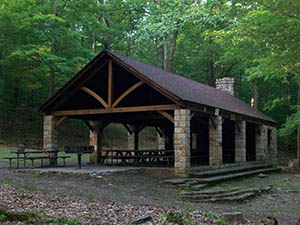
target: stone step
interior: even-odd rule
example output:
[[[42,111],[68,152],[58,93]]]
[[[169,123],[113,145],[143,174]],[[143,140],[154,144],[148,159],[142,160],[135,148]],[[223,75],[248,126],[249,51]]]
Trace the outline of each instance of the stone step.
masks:
[[[277,172],[278,172],[282,169],[278,168],[267,168],[263,169],[260,169],[254,170],[238,173],[229,174],[220,176],[216,176],[207,178],[196,179],[200,183],[207,184],[211,184],[224,181],[240,178],[249,176],[262,173]]]
[[[205,178],[230,174],[238,173],[243,172],[260,169],[271,168],[272,168],[272,164],[253,164],[251,165],[241,166],[230,168],[219,169],[201,172],[190,173],[189,176],[193,178]]]

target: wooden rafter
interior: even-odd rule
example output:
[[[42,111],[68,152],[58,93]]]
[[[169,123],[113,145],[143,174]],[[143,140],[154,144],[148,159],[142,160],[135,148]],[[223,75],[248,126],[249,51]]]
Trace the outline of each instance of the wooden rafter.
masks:
[[[192,120],[196,113],[197,112],[192,112],[190,116],[191,121]]]
[[[128,124],[122,123],[123,125],[127,130],[131,135],[133,132],[129,125]]]
[[[168,113],[164,111],[158,111],[158,113],[159,113],[163,116],[169,120],[173,123],[174,123],[174,117]]]
[[[118,65],[119,65],[125,69],[130,72],[137,77],[142,80],[146,82],[145,83],[149,84],[156,90],[165,96],[172,101],[179,105],[183,105],[181,101],[178,97],[167,91],[159,86],[154,82],[148,78],[144,76],[144,75],[133,68],[129,66],[113,55],[109,53],[107,54],[113,58],[114,58],[114,62],[118,63]]]
[[[112,106],[113,90],[113,80],[112,65],[112,61],[110,58],[108,65],[108,106],[110,107]]]
[[[91,125],[89,121],[85,120],[83,120],[84,122],[92,132],[94,131],[94,127]]]
[[[56,121],[55,125],[55,129],[57,129],[68,117],[69,116],[64,116],[60,118]]]
[[[93,97],[99,102],[106,108],[108,107],[108,105],[103,98],[102,98],[97,94],[93,91],[86,87],[81,87],[81,91],[82,90],[89,94]]]
[[[217,128],[216,124],[213,118],[210,116],[209,118],[215,130]]]
[[[178,109],[179,107],[180,106],[170,104],[172,105],[160,105],[144,106],[124,107],[115,108],[95,109],[89,109],[73,110],[55,111],[51,113],[52,115],[59,116],[81,115],[103,114],[108,113],[117,113],[136,112],[153,111],[170,110]]]
[[[240,125],[238,121],[236,121],[235,124],[237,129],[239,133],[241,133],[241,129]]]
[[[115,108],[119,103],[121,101],[133,91],[144,83],[143,81],[140,81],[138,82],[125,91],[112,105],[112,108]]]
[[[155,128],[161,138],[162,137],[164,136],[163,132],[160,128],[156,126]]]

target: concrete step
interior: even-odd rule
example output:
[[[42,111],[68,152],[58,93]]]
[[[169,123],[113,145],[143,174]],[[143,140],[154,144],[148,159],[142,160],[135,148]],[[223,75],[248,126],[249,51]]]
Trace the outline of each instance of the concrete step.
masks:
[[[271,168],[272,168],[272,164],[268,164],[264,163],[265,164],[251,164],[253,165],[240,166],[231,168],[219,169],[201,172],[197,172],[191,173],[188,175],[193,178],[205,178],[230,174],[238,173],[243,172],[260,169]]]
[[[219,182],[226,181],[234,179],[241,178],[257,174],[264,173],[274,172],[278,172],[282,169],[278,168],[267,168],[263,169],[260,169],[243,172],[230,174],[225,175],[217,176],[206,178],[197,179],[198,182],[200,183],[207,184],[211,184]]]

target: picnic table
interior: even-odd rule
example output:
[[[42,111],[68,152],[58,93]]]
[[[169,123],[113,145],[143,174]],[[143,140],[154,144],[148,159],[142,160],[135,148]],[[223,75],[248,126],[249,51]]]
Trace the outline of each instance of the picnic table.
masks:
[[[83,146],[80,145],[76,146],[65,146],[65,153],[70,154],[77,154],[77,158],[78,164],[79,169],[81,169],[81,158],[83,154],[88,154],[93,152],[94,150],[94,146]]]
[[[134,165],[140,166],[149,165],[156,165],[166,163],[169,167],[172,163],[174,150],[160,150],[154,149],[156,150],[102,150],[101,153],[101,159],[100,163],[103,164],[106,162],[110,161],[113,166],[114,162],[114,161],[121,162],[121,164],[128,164],[132,163]]]
[[[34,165],[34,161],[37,160],[41,160],[40,162],[41,167],[45,166],[44,165],[43,160],[45,159],[49,159],[49,161],[54,160],[55,160],[56,163],[58,159],[62,159],[63,161],[63,168],[65,165],[65,160],[68,158],[70,158],[70,156],[60,156],[56,155],[61,151],[57,150],[52,151],[40,150],[25,150],[25,146],[23,145],[19,145],[19,149],[18,150],[14,152],[10,152],[11,154],[15,154],[17,156],[7,157],[3,159],[8,159],[10,164],[10,168],[12,165],[12,160],[16,160],[17,162],[17,168],[20,168],[20,161],[24,160],[23,161],[24,165],[24,168],[26,168],[26,162],[27,160],[31,160],[32,168]]]

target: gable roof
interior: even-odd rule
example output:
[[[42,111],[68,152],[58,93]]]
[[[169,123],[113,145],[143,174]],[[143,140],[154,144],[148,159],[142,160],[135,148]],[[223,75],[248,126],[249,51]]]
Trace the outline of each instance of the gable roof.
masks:
[[[107,50],[103,50],[74,77],[40,108],[43,111],[61,94],[69,88],[73,80],[80,76],[84,76],[84,72],[91,66],[97,65],[96,62],[101,60],[102,57],[106,54],[118,61],[120,61],[128,67],[136,71],[153,82],[158,86],[177,97],[181,100],[208,106],[243,115],[267,121],[273,123],[277,123],[273,119],[255,109],[238,98],[231,95],[226,92],[192,80],[166,71],[161,69],[112,52]]]

